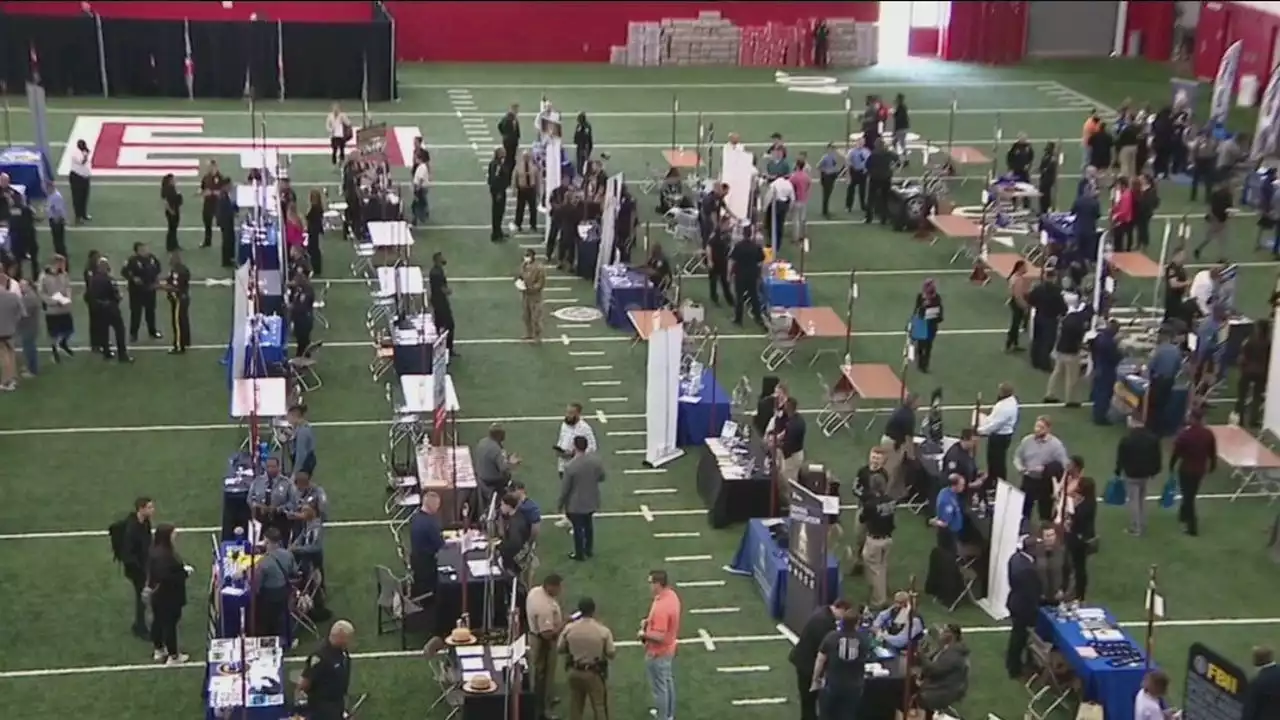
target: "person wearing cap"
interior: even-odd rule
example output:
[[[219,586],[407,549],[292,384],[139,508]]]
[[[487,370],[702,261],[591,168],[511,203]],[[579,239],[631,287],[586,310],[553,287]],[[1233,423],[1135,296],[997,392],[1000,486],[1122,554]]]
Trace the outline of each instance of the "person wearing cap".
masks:
[[[544,577],[541,584],[529,590],[525,606],[527,625],[529,629],[529,656],[532,662],[533,680],[533,690],[537,705],[537,716],[541,718],[555,717],[552,712],[555,681],[557,640],[564,626],[563,616],[559,600],[562,590],[562,579],[560,575],[552,573]]]
[[[1010,679],[1021,679],[1024,667],[1023,660],[1030,633],[1035,624],[1043,594],[1043,587],[1034,557],[1030,552],[1033,542],[1030,536],[1024,535],[1019,538],[1016,552],[1008,562],[1008,573],[1009,591],[1006,602],[1012,625],[1006,651],[1006,671]]]
[[[298,684],[298,690],[306,695],[308,716],[312,720],[343,720],[346,716],[346,698],[349,691],[352,669],[352,659],[348,649],[355,628],[347,619],[334,622],[325,641],[307,659]]]
[[[500,496],[505,493],[511,481],[512,469],[519,462],[519,458],[508,454],[503,447],[506,437],[504,426],[496,423],[490,426],[487,436],[476,444],[474,456],[474,469],[480,496],[479,513],[486,513],[495,495]]]
[[[558,643],[559,652],[565,657],[568,670],[568,684],[570,692],[570,720],[581,720],[589,704],[593,720],[609,720],[607,688],[608,664],[616,655],[616,646],[612,631],[595,617],[596,605],[592,598],[585,597],[579,600],[576,619],[569,624],[560,635]]]

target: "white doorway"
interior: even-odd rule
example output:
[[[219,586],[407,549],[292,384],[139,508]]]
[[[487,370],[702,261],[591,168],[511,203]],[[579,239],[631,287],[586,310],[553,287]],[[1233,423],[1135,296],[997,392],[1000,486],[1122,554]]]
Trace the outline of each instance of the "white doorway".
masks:
[[[878,54],[877,61],[882,64],[904,62],[908,56],[908,43],[914,5],[927,3],[905,2],[881,2],[880,7]]]

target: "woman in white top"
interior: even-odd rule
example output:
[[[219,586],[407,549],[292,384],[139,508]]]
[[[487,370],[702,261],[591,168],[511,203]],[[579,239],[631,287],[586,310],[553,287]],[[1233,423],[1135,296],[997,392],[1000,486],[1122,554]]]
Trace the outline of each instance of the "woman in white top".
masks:
[[[348,116],[343,113],[339,104],[335,103],[326,119],[326,127],[331,145],[331,164],[336,166],[339,162],[345,160],[345,145],[351,137],[351,125]]]
[[[75,149],[72,154],[69,176],[69,183],[71,191],[75,225],[92,220],[87,209],[89,200],[91,171],[90,160],[91,154],[86,142],[82,140],[77,140]]]

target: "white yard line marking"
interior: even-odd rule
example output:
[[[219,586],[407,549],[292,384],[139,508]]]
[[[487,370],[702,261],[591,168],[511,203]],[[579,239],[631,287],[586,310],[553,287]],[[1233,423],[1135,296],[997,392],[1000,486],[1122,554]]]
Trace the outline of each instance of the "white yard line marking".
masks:
[[[560,338],[563,345],[567,346],[571,343],[569,336],[566,334],[562,333],[561,338]],[[574,354],[573,352],[570,352],[570,356]]]
[[[664,532],[662,533],[654,533],[652,537],[660,539],[686,539],[701,538],[701,532]]]
[[[623,470],[623,473],[627,475],[664,474],[668,471],[664,468],[629,468]]]
[[[705,650],[709,652],[716,652],[716,645],[712,637],[709,632],[703,629],[698,629],[697,634]]]
[[[536,91],[560,89],[565,90],[580,90],[586,92],[605,90],[658,90],[669,91],[707,89],[771,89],[785,90],[785,86],[775,81],[771,82],[708,83],[663,83],[657,84],[635,83],[613,84],[580,83],[558,84],[540,84],[535,87],[528,84],[468,84],[470,90],[522,90],[532,94]],[[932,87],[1032,87],[1044,85],[1046,81],[990,81],[986,82],[970,81],[938,82],[926,81],[903,80],[899,81],[856,81],[850,84],[851,89],[865,88]],[[455,86],[428,83],[424,84],[400,84],[401,89],[447,89]]]
[[[728,614],[732,614],[740,612],[740,608],[736,607],[716,607],[714,608],[698,608],[690,609],[688,612],[693,615],[705,615]]]
[[[579,366],[575,367],[575,372],[596,372],[613,370],[613,365],[588,365],[586,366]]]
[[[569,355],[573,357],[597,357],[606,355],[605,351],[589,350],[587,351],[570,351]],[[562,337],[565,345],[569,345],[569,339],[567,335]]]
[[[619,450],[615,450],[613,454],[620,455],[644,455],[647,451],[643,449],[621,449]]]
[[[759,665],[755,666],[738,666],[718,667],[717,672],[721,673],[736,674],[766,672],[770,672],[770,667],[765,665]]]
[[[721,587],[726,586],[726,582],[722,580],[709,580],[707,581],[693,581],[677,582],[677,587],[698,588]]]
[[[616,431],[608,431],[605,435],[612,437],[626,437],[645,436],[647,431],[641,430],[618,430]]]
[[[557,329],[588,329],[592,327],[592,325],[587,323],[561,323],[557,325]]]
[[[573,298],[544,298],[543,301],[546,304],[563,304],[567,305],[580,304],[579,301]]]
[[[663,559],[664,561],[673,563],[678,562],[693,562],[708,561],[713,559],[713,555],[689,555],[685,556],[669,556]]]
[[[544,292],[568,292],[573,289],[564,285],[559,286],[552,286],[544,287]],[[576,278],[569,278],[567,277],[563,279],[578,279]],[[535,245],[532,247],[542,247],[539,245]]]
[[[633,495],[655,495],[676,494],[680,491],[675,488],[651,488],[647,489],[637,489],[633,490]]]
[[[778,623],[775,627],[784,638],[793,645],[798,644],[799,637],[789,628],[783,623]]]
[[[622,381],[614,380],[601,380],[597,381],[583,381],[581,384],[585,387],[614,387],[622,385]]]
[[[753,706],[776,705],[786,704],[789,701],[784,697],[773,697],[771,698],[760,698],[740,699],[734,700],[730,703],[734,706]]]
[[[589,401],[594,404],[617,403],[625,403],[629,401],[628,397],[622,396],[617,397],[610,397],[590,398]]]
[[[650,509],[648,505],[643,504],[639,506],[639,512],[642,518],[647,522],[652,523],[655,519],[655,513]]]
[[[601,409],[597,409],[595,413],[596,419],[603,425],[608,423],[609,419],[605,412]]]

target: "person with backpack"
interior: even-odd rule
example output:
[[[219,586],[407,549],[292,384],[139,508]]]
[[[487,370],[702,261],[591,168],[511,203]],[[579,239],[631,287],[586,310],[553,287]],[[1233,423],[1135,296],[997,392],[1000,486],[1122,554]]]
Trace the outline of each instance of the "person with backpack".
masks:
[[[187,598],[186,582],[193,569],[184,563],[174,547],[175,526],[165,523],[157,527],[149,555],[147,570],[147,585],[153,616],[153,622],[150,635],[154,648],[153,658],[169,665],[178,665],[186,662],[190,657],[178,651],[178,627]]]
[[[135,500],[134,511],[110,526],[109,533],[114,559],[122,565],[125,577],[131,582],[134,599],[134,620],[131,632],[144,640],[150,637],[146,621],[146,604],[143,591],[147,584],[147,571],[152,542],[152,526],[151,521],[155,511],[155,505],[151,498],[143,496]]]

